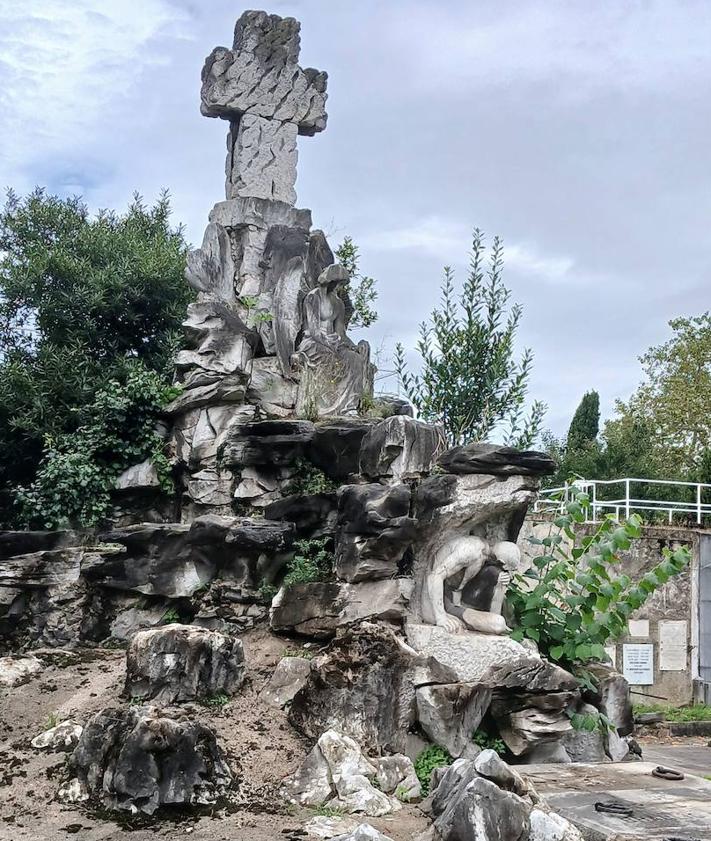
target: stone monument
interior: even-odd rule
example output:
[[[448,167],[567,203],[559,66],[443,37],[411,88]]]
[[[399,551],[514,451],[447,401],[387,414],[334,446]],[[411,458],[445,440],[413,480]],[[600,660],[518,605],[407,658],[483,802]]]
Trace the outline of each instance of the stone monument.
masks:
[[[190,253],[185,277],[197,294],[184,325],[190,348],[179,353],[175,363],[183,392],[169,408],[174,424],[173,441],[177,460],[185,466],[183,520],[201,513],[231,513],[235,494],[241,499],[260,478],[221,464],[219,455],[231,433],[246,422],[274,418],[313,418],[356,414],[363,397],[372,395],[373,371],[366,341],[355,345],[346,334],[352,308],[347,294],[348,273],[336,263],[323,232],[311,229],[311,212],[294,207],[298,135],[313,135],[326,129],[326,73],[299,66],[300,24],[294,19],[249,10],[237,20],[232,48],[216,47],[207,58],[202,73],[201,112],[228,121],[225,201],[219,202],[211,212],[201,248]],[[262,477],[272,492],[290,476],[284,470]]]

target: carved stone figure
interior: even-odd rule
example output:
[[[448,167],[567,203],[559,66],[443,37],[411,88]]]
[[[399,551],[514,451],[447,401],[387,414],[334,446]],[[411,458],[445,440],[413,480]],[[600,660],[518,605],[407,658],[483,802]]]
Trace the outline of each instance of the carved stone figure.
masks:
[[[355,345],[346,334],[346,306],[336,290],[350,280],[347,272],[341,265],[335,264],[325,269],[318,277],[317,286],[306,295],[303,302],[303,333],[294,361],[301,374],[297,405],[297,414],[327,416],[355,413],[364,394],[372,392],[373,367],[369,361],[370,351],[368,342],[362,341]]]
[[[456,537],[445,543],[436,554],[426,577],[422,611],[424,621],[440,626],[450,633],[456,633],[464,629],[495,634],[503,634],[509,631],[501,612],[506,588],[520,562],[520,552],[516,544],[508,541],[499,541],[492,546],[482,538],[473,535]]]

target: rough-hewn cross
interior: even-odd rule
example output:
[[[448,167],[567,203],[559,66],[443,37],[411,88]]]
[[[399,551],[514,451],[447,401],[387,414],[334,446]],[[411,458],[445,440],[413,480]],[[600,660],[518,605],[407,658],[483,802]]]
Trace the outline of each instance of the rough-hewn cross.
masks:
[[[227,118],[230,122],[226,171],[226,195],[227,199],[247,196],[284,201],[294,205],[297,156],[296,138],[298,134],[312,135],[325,129],[327,117],[325,109],[327,74],[310,68],[302,69],[298,64],[300,48],[300,23],[292,18],[284,18],[259,11],[247,11],[237,21],[232,50],[217,46],[208,57],[202,72],[201,111],[205,116]]]

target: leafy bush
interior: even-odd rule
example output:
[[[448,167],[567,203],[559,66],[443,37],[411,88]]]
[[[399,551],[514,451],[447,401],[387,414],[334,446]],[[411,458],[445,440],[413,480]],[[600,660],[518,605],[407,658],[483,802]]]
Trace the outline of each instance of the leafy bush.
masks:
[[[204,706],[211,708],[221,708],[230,702],[230,697],[223,693],[219,693],[203,698],[200,703]]]
[[[331,576],[335,559],[333,552],[327,549],[332,540],[328,537],[298,541],[294,544],[297,550],[292,560],[288,561],[286,574],[283,580],[283,586],[288,588],[296,584],[325,580]]]
[[[308,495],[323,493],[328,493],[336,490],[337,486],[325,473],[306,459],[300,458],[295,463],[295,474],[291,480],[289,489],[291,494]]]
[[[643,605],[655,590],[686,567],[690,558],[687,547],[663,548],[663,560],[637,581],[618,571],[621,555],[641,533],[641,519],[635,514],[622,523],[609,516],[591,533],[582,532],[579,527],[585,521],[590,502],[587,495],[573,488],[565,512],[554,520],[548,536],[542,539],[531,538],[531,542],[541,547],[542,554],[534,558],[531,568],[513,578],[507,597],[514,614],[513,638],[519,640],[527,638],[535,641],[544,655],[584,677],[579,667],[590,660],[606,661],[605,643],[624,634],[629,616]]]
[[[421,751],[414,763],[415,771],[422,788],[422,795],[426,797],[429,792],[431,776],[434,769],[441,767],[450,765],[453,760],[449,753],[443,748],[437,745],[431,745]]]
[[[539,433],[546,406],[537,400],[526,418],[523,414],[533,359],[531,350],[525,350],[519,362],[514,359],[514,343],[522,312],[518,305],[509,306],[510,291],[502,284],[503,246],[499,238],[494,239],[488,269],[484,266],[485,248],[481,231],[474,230],[470,273],[459,296],[455,294],[454,277],[450,268],[445,266],[441,294],[441,306],[432,311],[429,322],[421,323],[417,349],[422,361],[420,374],[410,374],[402,345],[396,345],[395,364],[399,380],[407,396],[424,420],[441,424],[451,445],[464,444],[474,440],[485,440],[492,431],[504,427],[509,445],[520,447],[530,446]]]
[[[474,743],[483,749],[492,749],[500,756],[507,754],[507,747],[505,743],[500,737],[494,736],[487,732],[482,730],[477,730],[473,735],[472,739]]]
[[[49,449],[59,449],[72,476],[69,486],[92,487],[101,494],[98,481],[78,447],[70,458],[63,445],[63,437],[86,423],[86,412],[100,391],[114,381],[125,382],[125,368],[133,362],[167,376],[182,332],[180,325],[193,294],[183,277],[187,245],[180,228],[171,228],[167,193],[148,209],[137,195],[124,215],[103,210],[93,218],[79,198],[59,198],[38,189],[23,199],[10,192],[5,206],[0,211],[0,526],[15,526],[13,499],[17,488],[33,484],[41,461],[47,459]],[[81,517],[95,520],[98,511],[91,504]]]
[[[148,458],[155,463],[163,490],[172,491],[169,463],[163,451],[163,442],[156,432],[156,422],[163,408],[179,392],[158,374],[135,361],[125,365],[123,381],[113,379],[98,391],[92,403],[80,410],[80,423],[77,431],[55,437],[47,436],[44,450],[35,481],[27,488],[18,488],[15,498],[20,510],[20,520],[24,525],[45,528],[60,528],[70,526],[93,527],[109,514],[112,490],[117,477],[123,470]]]

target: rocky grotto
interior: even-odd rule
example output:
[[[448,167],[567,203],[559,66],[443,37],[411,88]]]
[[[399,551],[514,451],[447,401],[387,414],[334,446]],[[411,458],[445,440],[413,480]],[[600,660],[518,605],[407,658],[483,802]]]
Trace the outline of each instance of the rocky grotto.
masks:
[[[188,345],[176,355],[176,381],[183,388],[163,419],[179,492],[166,497],[150,462],[126,470],[117,483],[113,523],[99,532],[0,532],[0,627],[7,655],[0,659],[0,692],[17,700],[38,681],[72,668],[102,672],[108,682],[93,702],[34,737],[33,750],[68,753],[49,781],[49,800],[60,815],[149,815],[159,821],[177,807],[220,817],[244,839],[303,837],[370,839],[572,841],[581,837],[573,826],[550,810],[525,778],[525,763],[621,759],[632,727],[625,679],[599,664],[600,691],[583,693],[575,677],[510,637],[504,596],[510,576],[521,568],[518,532],[543,476],[554,468],[548,456],[480,443],[447,449],[440,429],[416,419],[404,400],[373,394],[374,368],[367,343],[349,338],[349,275],[336,261],[323,232],[312,228],[310,212],[295,206],[297,139],[325,130],[327,73],[299,66],[299,22],[263,12],[246,12],[237,20],[232,48],[214,48],[202,69],[201,113],[227,121],[226,197],[212,208],[201,247],[189,255],[185,278],[196,294],[184,324]],[[616,727],[607,734],[573,731],[569,713],[591,707],[604,711]],[[434,770],[423,786],[413,764],[431,744],[445,750],[454,764]],[[280,730],[267,777],[249,741],[270,726]],[[477,730],[497,736],[515,768],[472,740]],[[227,723],[246,726],[239,748],[221,741]],[[9,768],[24,763],[17,741],[2,754]],[[213,823],[195,837],[221,838]],[[253,817],[234,825],[235,814]]]

